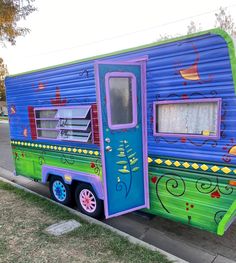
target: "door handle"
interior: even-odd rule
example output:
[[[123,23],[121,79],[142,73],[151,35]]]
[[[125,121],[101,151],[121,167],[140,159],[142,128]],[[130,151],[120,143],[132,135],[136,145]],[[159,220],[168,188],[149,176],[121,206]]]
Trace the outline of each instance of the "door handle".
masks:
[[[110,146],[106,146],[105,150],[108,152],[111,152],[112,151],[112,147]]]

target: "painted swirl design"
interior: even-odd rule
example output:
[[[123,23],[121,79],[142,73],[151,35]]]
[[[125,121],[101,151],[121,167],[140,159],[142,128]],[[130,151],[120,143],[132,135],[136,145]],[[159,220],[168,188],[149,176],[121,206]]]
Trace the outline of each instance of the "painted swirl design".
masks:
[[[227,211],[221,210],[223,211],[219,211],[215,213],[214,218],[215,223],[218,225],[223,218]]]
[[[180,197],[184,195],[186,190],[186,184],[183,178],[179,175],[172,173],[174,174],[165,174],[158,178],[156,185],[156,194],[158,199],[164,210],[168,213],[170,213],[169,209],[164,204],[160,195],[160,190],[161,186],[165,186],[164,187],[169,194],[175,197]]]
[[[218,176],[215,177],[216,181],[210,180],[212,179],[202,177],[196,181],[196,188],[200,193],[207,194],[213,193],[215,191],[219,192],[219,193],[224,195],[228,195],[232,194],[233,190],[233,187],[227,184],[221,184],[220,185]]]

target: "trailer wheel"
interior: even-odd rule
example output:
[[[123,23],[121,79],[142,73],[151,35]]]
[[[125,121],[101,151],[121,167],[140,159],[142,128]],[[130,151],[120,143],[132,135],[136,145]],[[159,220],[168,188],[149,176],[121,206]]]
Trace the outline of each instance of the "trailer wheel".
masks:
[[[64,183],[63,179],[57,176],[52,176],[50,180],[49,186],[51,195],[51,198],[57,202],[62,204],[65,205],[70,205],[72,200],[71,195],[71,191],[70,186]]]
[[[78,209],[83,213],[94,218],[101,218],[103,215],[103,201],[100,199],[99,199],[90,184],[82,183],[77,185],[75,192],[75,199]]]

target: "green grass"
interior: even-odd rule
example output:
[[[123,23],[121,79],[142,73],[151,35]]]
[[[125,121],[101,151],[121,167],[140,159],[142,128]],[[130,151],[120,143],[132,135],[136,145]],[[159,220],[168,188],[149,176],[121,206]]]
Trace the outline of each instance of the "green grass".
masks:
[[[2,116],[0,116],[0,120],[8,120],[8,117]]]
[[[6,253],[7,249],[6,245],[3,239],[0,239],[0,259],[1,257],[4,253]]]
[[[67,210],[49,201],[8,184],[0,181],[0,191],[5,192],[5,199],[2,193],[0,197],[0,213],[6,217],[0,217],[1,231],[6,229],[6,235],[0,233],[0,258],[7,260],[2,262],[91,262],[138,262],[142,263],[151,262],[170,262],[158,252],[151,251],[143,247],[130,243],[127,239],[116,234],[98,225],[88,223],[82,220],[77,216],[72,214]],[[50,236],[44,232],[44,229],[53,222],[68,219],[74,219],[81,222],[82,226],[69,234],[58,237]],[[31,258],[31,253],[34,253],[34,259]],[[8,234],[9,228],[11,230]],[[10,245],[14,243],[13,247]]]
[[[77,219],[78,220],[77,216],[72,214],[67,210],[61,207],[54,204],[48,200],[32,194],[21,189],[16,188],[10,184],[5,183],[0,181],[0,189],[10,191],[10,192],[15,194],[22,199],[33,205],[43,209],[46,213],[50,214],[50,216],[57,218],[61,220],[73,219]]]

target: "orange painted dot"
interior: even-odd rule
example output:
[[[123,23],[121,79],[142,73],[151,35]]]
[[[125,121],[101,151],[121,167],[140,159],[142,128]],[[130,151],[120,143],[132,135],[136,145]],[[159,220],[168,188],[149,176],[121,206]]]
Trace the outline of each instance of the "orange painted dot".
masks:
[[[229,183],[229,185],[234,186],[236,186],[236,181],[230,180]]]

